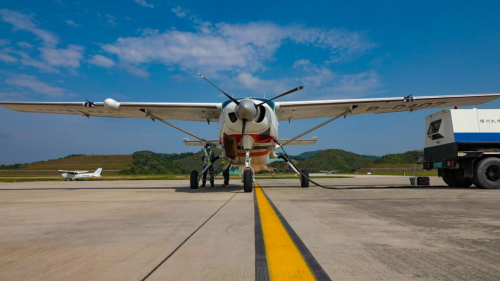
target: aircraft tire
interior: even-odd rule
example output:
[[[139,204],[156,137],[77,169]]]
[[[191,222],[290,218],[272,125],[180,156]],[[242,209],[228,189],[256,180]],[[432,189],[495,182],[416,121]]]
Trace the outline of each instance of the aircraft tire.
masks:
[[[195,170],[194,169],[191,173],[190,178],[190,188],[193,189],[198,189],[198,172]]]
[[[244,192],[252,192],[253,188],[253,178],[252,171],[250,170],[245,170],[244,173],[243,178],[244,188]]]
[[[459,169],[453,169],[455,170],[448,169],[444,169],[443,172],[443,180],[451,187],[470,187],[472,184],[472,180],[468,178],[464,178],[463,174],[463,170]]]
[[[304,188],[308,188],[310,184],[310,182],[308,178],[309,178],[309,173],[307,169],[303,169],[301,173],[307,177],[302,177],[301,175],[301,187]]]
[[[500,159],[495,157],[489,157],[491,158],[486,158],[480,161],[477,166],[474,177],[474,181],[478,187],[486,189],[500,189]]]

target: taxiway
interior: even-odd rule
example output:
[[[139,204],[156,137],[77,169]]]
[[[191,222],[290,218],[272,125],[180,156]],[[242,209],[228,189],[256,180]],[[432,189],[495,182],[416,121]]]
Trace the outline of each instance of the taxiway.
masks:
[[[297,180],[257,180],[259,188],[250,194],[243,192],[240,184],[228,188],[212,187],[190,190],[187,181],[111,181],[0,183],[0,280],[253,280],[302,278],[348,280],[500,280],[500,190],[446,187],[439,178],[431,178],[432,187],[410,187],[408,177],[367,176],[351,178],[317,179],[320,183],[337,189],[328,189],[312,186],[307,189],[301,188]],[[279,262],[285,256],[288,263]]]

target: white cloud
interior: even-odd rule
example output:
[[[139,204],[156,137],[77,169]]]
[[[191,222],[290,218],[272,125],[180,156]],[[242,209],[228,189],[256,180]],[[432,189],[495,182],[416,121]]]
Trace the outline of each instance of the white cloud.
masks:
[[[1,20],[8,23],[12,24],[15,30],[24,30],[32,33],[42,40],[42,46],[38,48],[45,63],[37,60],[31,59],[26,53],[17,52],[24,58],[19,61],[24,65],[33,66],[47,72],[60,72],[51,66],[74,68],[78,68],[83,57],[84,48],[82,46],[70,45],[66,48],[56,48],[59,43],[59,38],[51,32],[46,30],[40,29],[34,21],[35,20],[33,15],[27,15],[14,11],[6,9],[0,9]],[[31,44],[24,42],[19,42],[18,45],[25,48],[32,48]]]
[[[37,68],[42,72],[53,73],[60,73],[60,71],[45,62],[37,60],[32,58],[28,55],[26,53],[20,52],[21,57],[22,57],[20,61],[22,65],[29,66],[31,66]]]
[[[72,45],[68,45],[68,49],[58,48],[40,48],[42,55],[43,60],[50,64],[54,66],[58,66],[74,68],[78,68],[83,57],[84,47],[80,46]]]
[[[115,43],[107,44],[102,47],[108,53],[117,55],[122,62],[135,65],[157,63],[177,67],[182,70],[199,71],[213,75],[225,71],[240,73],[245,72],[253,72],[263,69],[265,63],[272,61],[278,48],[286,44],[304,44],[326,49],[330,55],[328,61],[333,62],[363,53],[374,46],[362,34],[343,30],[310,28],[303,26],[281,26],[269,23],[230,24],[222,23],[213,25],[210,23],[198,21],[198,32],[187,32],[175,30],[168,30],[162,33],[157,31],[143,32],[141,36],[135,37],[118,38]]]
[[[257,93],[273,93],[277,95],[300,85],[305,85],[307,89],[295,94],[295,99],[299,96],[305,93],[313,93],[317,98],[320,97],[325,99],[332,98],[352,98],[365,95],[377,90],[380,86],[380,82],[378,76],[375,71],[370,71],[352,74],[338,74],[325,67],[317,66],[306,60],[300,60],[295,63],[302,66],[298,70],[298,75],[294,77],[283,78],[279,79],[262,79],[249,73],[241,73],[237,75],[235,81],[238,85]],[[239,87],[234,84],[229,87],[235,88]]]
[[[150,8],[154,8],[154,5],[153,4],[149,4],[145,1],[147,0],[134,0],[134,2],[142,6]]]
[[[146,71],[135,66],[128,64],[120,64],[119,67],[124,69],[130,73],[136,76],[143,78],[149,78],[150,74]]]
[[[22,48],[31,49],[34,47],[29,43],[24,41],[20,41],[22,42],[18,42],[17,45]]]
[[[0,39],[0,46],[10,45],[11,41],[7,39]]]
[[[111,67],[115,65],[115,62],[112,60],[104,56],[100,55],[95,55],[95,56],[91,58],[88,62],[92,64],[107,68]]]
[[[70,20],[65,20],[65,23],[74,27],[81,27],[81,25],[75,23],[74,21]]]
[[[24,14],[14,11],[7,9],[0,9],[1,20],[8,23],[12,24],[15,30],[24,30],[32,33],[39,37],[43,42],[47,46],[56,46],[59,42],[59,38],[51,32],[38,28],[37,26],[33,21],[33,16]]]
[[[22,88],[27,89],[35,93],[44,95],[51,98],[58,98],[64,96],[66,93],[65,89],[51,86],[40,81],[38,81],[36,77],[27,75],[15,75],[4,81],[8,84]]]
[[[0,61],[6,62],[9,63],[14,63],[18,61],[18,59],[17,58],[10,55],[4,52],[0,51]]]
[[[177,17],[182,18],[186,17],[187,13],[188,15],[189,10],[185,10],[183,9],[179,6],[176,7],[171,9],[171,11],[175,13]]]

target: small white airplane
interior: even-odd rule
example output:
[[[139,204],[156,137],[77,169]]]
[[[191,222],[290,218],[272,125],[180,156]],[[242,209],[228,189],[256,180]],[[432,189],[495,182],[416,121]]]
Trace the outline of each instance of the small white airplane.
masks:
[[[76,180],[76,181],[80,178],[86,178],[97,177],[101,177],[102,168],[98,168],[95,172],[91,173],[88,172],[90,171],[76,171],[60,170],[57,171],[64,172],[61,176],[66,179],[65,180],[66,182],[69,178],[70,181]]]
[[[324,170],[326,171],[321,171],[319,172],[326,173],[327,175],[330,174],[335,173],[340,171],[338,170]]]
[[[286,145],[298,145],[315,144],[318,139],[298,140],[303,136],[341,117],[364,114],[399,112],[482,104],[499,98],[500,94],[485,94],[438,96],[377,98],[359,99],[275,102],[274,100],[305,88],[301,86],[270,99],[252,98],[234,98],[219,88],[199,73],[199,75],[215,87],[229,99],[219,103],[198,103],[119,102],[109,98],[102,102],[0,102],[0,105],[13,110],[24,112],[82,115],[86,117],[147,118],[161,122],[194,137],[197,141],[183,140],[187,146],[203,146],[210,144],[222,148],[227,160],[226,169],[230,164],[242,166],[242,180],[245,192],[252,192],[254,177],[253,165],[267,164],[270,159],[283,158],[299,176],[302,187],[309,187],[308,170],[299,171],[287,157],[279,156],[274,151]],[[303,119],[322,118],[329,117],[329,119],[314,127],[290,139],[278,139],[279,122]],[[219,138],[215,140],[208,140],[183,129],[165,120],[195,121],[202,122],[219,122]],[[195,170],[191,172],[190,186],[197,190],[201,173]],[[206,169],[210,168],[211,162]]]

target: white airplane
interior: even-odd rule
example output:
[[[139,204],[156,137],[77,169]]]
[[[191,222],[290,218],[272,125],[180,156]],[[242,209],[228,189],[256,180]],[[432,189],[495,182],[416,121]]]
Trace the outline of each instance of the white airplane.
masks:
[[[64,173],[60,175],[67,181],[69,179],[70,181],[75,180],[77,181],[80,178],[100,177],[101,177],[102,168],[98,168],[95,172],[91,173],[87,173],[90,171],[75,171],[59,170],[57,171],[64,172]]]
[[[253,165],[267,164],[270,159],[279,158],[275,151],[284,145],[296,145],[315,144],[318,139],[298,140],[303,136],[341,117],[364,114],[398,112],[483,104],[498,99],[500,94],[485,94],[442,96],[402,97],[335,100],[293,101],[275,102],[274,100],[305,88],[301,86],[270,99],[250,98],[234,98],[219,88],[200,74],[200,76],[224,94],[229,99],[221,103],[189,103],[125,102],[121,103],[109,98],[102,102],[0,102],[3,107],[22,112],[29,112],[82,115],[88,117],[147,118],[160,121],[197,139],[197,141],[183,140],[187,146],[203,146],[208,143],[222,148],[228,161],[226,167],[230,164],[242,166],[242,180],[245,192],[252,192],[254,177]],[[278,139],[279,122],[326,117],[330,119],[290,139]],[[219,138],[215,140],[208,140],[183,129],[165,120],[209,122],[219,122]],[[299,176],[302,187],[309,187],[308,171],[304,170],[300,172],[287,157],[281,157],[292,167]],[[198,171],[192,171],[190,185],[192,189],[197,189],[200,178]]]
[[[327,175],[330,174],[335,173],[340,171],[338,170],[324,170],[326,171],[321,171],[319,172],[326,173]]]

